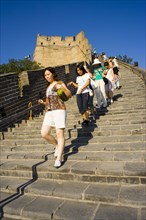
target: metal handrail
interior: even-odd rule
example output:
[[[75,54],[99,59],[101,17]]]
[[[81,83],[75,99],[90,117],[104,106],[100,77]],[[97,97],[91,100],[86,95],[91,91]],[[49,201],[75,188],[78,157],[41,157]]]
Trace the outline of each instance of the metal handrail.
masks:
[[[29,102],[29,104],[28,108],[18,113],[16,113],[1,120],[0,121],[0,129],[2,129],[2,128],[10,126],[11,124],[16,122],[16,120],[21,119],[25,114],[26,113],[29,111],[29,118],[32,119],[32,110],[40,105],[38,104],[32,105],[32,104],[31,102],[31,106]]]
[[[31,122],[32,118],[32,102],[30,102],[28,103],[29,113],[29,119]]]

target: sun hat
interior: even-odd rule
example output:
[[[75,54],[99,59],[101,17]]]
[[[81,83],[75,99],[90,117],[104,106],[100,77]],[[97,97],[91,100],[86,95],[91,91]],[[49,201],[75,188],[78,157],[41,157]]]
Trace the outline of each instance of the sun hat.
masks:
[[[101,64],[101,63],[98,58],[95,58],[93,64],[91,65]]]

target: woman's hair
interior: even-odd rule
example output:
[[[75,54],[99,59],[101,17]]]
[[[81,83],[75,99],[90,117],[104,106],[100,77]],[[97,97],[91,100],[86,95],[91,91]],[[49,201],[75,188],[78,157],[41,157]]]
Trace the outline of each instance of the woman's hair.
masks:
[[[46,70],[50,71],[52,74],[54,80],[57,81],[58,81],[58,79],[57,75],[55,71],[55,68],[49,67],[48,67],[44,69],[43,76],[45,79],[44,75]]]
[[[77,71],[78,68],[83,71],[83,75],[84,73],[85,75],[86,71],[83,65],[84,64],[78,64],[76,67],[76,71],[77,75],[79,75]]]
[[[107,66],[109,66],[109,62],[107,61],[105,62],[104,63],[104,67]]]

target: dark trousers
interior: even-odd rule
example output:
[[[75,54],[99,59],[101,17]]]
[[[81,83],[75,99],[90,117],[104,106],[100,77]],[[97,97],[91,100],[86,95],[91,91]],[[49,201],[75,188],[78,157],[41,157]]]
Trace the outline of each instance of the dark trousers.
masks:
[[[89,93],[87,92],[88,93],[78,94],[76,96],[77,104],[80,114],[84,114],[88,109],[89,97]]]
[[[94,91],[91,87],[90,89],[92,90],[93,95],[91,97],[89,93],[89,100],[88,105],[89,109],[91,109],[95,106],[93,105],[94,95]]]

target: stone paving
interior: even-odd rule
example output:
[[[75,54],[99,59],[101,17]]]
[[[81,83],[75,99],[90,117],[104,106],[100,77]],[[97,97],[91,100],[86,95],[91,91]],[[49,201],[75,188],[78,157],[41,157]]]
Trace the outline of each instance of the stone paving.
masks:
[[[105,109],[95,109],[95,114],[90,119],[90,124],[89,128],[81,128],[81,117],[78,112],[75,96],[67,102],[67,126],[65,134],[66,142],[64,157],[65,163],[58,169],[53,168],[54,160],[54,148],[40,137],[40,130],[43,118],[43,114],[35,118],[31,121],[23,122],[1,135],[0,147],[1,157],[1,192],[0,196],[1,200],[1,219],[6,220],[14,219],[63,220],[146,220],[146,131],[146,116],[145,87],[144,83],[140,78],[125,67],[121,66],[122,77],[121,82],[122,88],[115,91],[114,102]],[[95,106],[96,101],[94,97]]]

